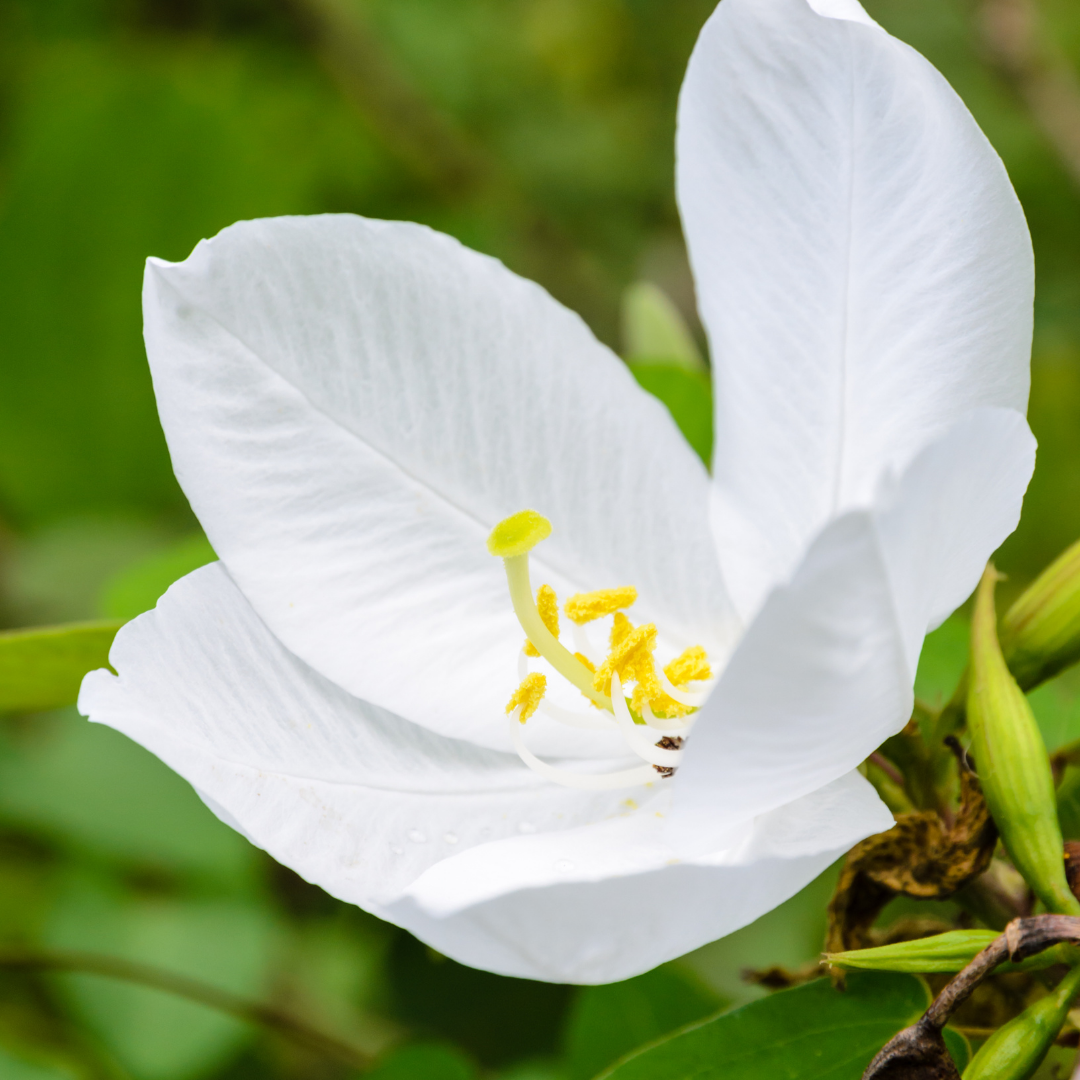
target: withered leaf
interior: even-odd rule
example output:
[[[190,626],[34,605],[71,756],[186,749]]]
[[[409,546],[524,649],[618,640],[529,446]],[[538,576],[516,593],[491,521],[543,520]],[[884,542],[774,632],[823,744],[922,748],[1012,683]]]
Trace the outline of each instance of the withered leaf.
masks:
[[[936,811],[921,811],[896,815],[896,828],[862,841],[849,852],[830,905],[826,952],[838,952],[862,948],[870,944],[869,931],[882,908],[897,894],[920,899],[942,899],[951,895],[987,869],[996,846],[997,832],[975,774],[961,767],[960,807],[954,823],[948,827]]]

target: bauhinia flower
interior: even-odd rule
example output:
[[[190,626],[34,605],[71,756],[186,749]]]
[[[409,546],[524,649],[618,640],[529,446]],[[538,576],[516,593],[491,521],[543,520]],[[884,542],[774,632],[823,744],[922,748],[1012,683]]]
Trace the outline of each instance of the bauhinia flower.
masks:
[[[854,0],[725,0],[704,28],[689,65],[679,107],[677,192],[713,360],[716,445],[710,478],[667,414],[574,314],[497,262],[422,226],[337,216],[252,221],[230,227],[179,264],[149,261],[144,294],[146,341],[161,418],[178,478],[221,560],[178,581],[155,608],[120,631],[106,670],[86,677],[80,709],[141,743],[185,777],[222,819],[327,892],[401,925],[456,960],[510,975],[585,983],[626,978],[740,927],[791,895],[858,840],[893,823],[857,765],[908,719],[922,638],[973,590],[986,559],[1015,526],[1035,453],[1025,419],[1034,271],[1025,221],[1002,164],[946,81],[922,58],[871,21]]]

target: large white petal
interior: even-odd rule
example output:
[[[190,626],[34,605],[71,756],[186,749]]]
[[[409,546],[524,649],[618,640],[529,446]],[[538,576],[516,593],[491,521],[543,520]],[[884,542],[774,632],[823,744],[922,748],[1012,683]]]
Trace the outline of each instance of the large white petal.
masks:
[[[625,979],[742,927],[790,897],[863,837],[892,828],[894,818],[860,774],[852,773],[818,791],[754,819],[729,836],[722,850],[690,862],[680,862],[666,841],[662,818],[638,813],[574,832],[517,838],[475,849],[438,864],[422,876],[386,914],[440,950],[499,973],[556,981],[596,983]]]
[[[628,977],[743,925],[792,894],[853,843],[892,822],[866,783],[852,775],[796,804],[729,829],[724,846],[692,866],[679,865],[661,835],[665,784],[633,794],[588,794],[545,784],[510,756],[444,738],[349,696],[282,648],[217,563],[185,577],[149,612],[121,629],[109,658],[120,676],[101,670],[86,676],[79,706],[92,720],[111,725],[146,746],[191,782],[219,816],[282,862],[334,895],[397,922],[460,961],[509,974],[560,981],[603,981]]]
[[[336,895],[371,909],[390,901],[431,864],[464,848],[528,831],[570,828],[620,812],[626,793],[586,793],[546,784],[515,757],[441,736],[354,697],[314,671],[283,647],[264,625],[219,562],[196,571],[174,584],[154,609],[121,628],[109,656],[118,677],[103,669],[86,675],[80,695],[79,709],[93,721],[108,724],[150,749],[197,788],[208,803],[254,841]]]
[[[976,406],[1026,407],[1033,292],[1033,261],[1024,217],[1002,164],[955,93],[926,60],[869,20],[853,0],[725,0],[706,24],[689,65],[678,112],[678,196],[713,357],[716,411],[714,523],[727,585],[744,619],[750,617],[771,586],[791,573],[810,539],[830,516],[869,502],[884,469],[902,469],[919,449]]]
[[[555,532],[537,553],[536,582],[583,590],[631,583],[639,589],[641,614],[657,620],[676,640],[716,646],[726,604],[707,522],[708,478],[661,405],[638,388],[622,363],[594,338],[579,318],[500,264],[422,226],[329,216],[242,222],[199,246],[184,264],[148,263],[144,294],[146,337],[160,414],[178,477],[219,556],[257,611],[288,648],[345,689],[441,733],[503,748],[502,709],[513,688],[522,634],[510,610],[502,565],[484,549],[488,530],[509,513],[531,506],[552,519]]]
[[[1034,463],[1034,440],[1023,417],[1010,409],[978,409],[921,452],[898,481],[886,478],[871,510],[852,511],[829,524],[815,540],[791,582],[773,591],[744,637],[698,719],[675,782],[675,841],[683,851],[699,851],[713,843],[711,831],[743,815],[760,814],[820,787],[852,769],[906,722],[911,712],[913,679],[924,636],[966,597],[975,586],[987,558],[1015,528]]]

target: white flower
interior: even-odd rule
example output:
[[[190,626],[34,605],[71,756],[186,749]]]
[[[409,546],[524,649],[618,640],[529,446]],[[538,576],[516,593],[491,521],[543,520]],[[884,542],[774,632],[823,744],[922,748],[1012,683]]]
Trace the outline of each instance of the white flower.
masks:
[[[581,983],[625,978],[738,928],[792,894],[860,838],[889,827],[892,819],[855,767],[908,719],[921,640],[973,589],[986,558],[1015,526],[1035,451],[1025,420],[1034,269],[1024,219],[1002,165],[951,88],[921,57],[870,21],[855,0],[725,0],[701,33],[681,94],[677,189],[713,358],[717,441],[711,481],[662,408],[573,314],[499,264],[421,226],[338,216],[253,221],[230,227],[179,265],[150,260],[145,288],[146,339],[160,411],[177,475],[222,561],[188,576],[117,637],[108,671],[86,677],[80,709],[142,743],[189,780],[218,815],[310,881],[410,930],[452,958],[507,974]],[[524,507],[542,511],[555,530],[533,553],[533,580],[569,594],[632,584],[639,595],[630,617],[659,627],[659,660],[699,642],[718,673],[671,779],[633,753],[653,746],[591,706],[544,661],[526,661],[502,566],[484,547],[490,529]],[[503,712],[527,663],[547,673],[547,701],[593,723],[577,729],[539,711],[523,728]],[[626,770],[629,790],[580,789],[562,782]]]

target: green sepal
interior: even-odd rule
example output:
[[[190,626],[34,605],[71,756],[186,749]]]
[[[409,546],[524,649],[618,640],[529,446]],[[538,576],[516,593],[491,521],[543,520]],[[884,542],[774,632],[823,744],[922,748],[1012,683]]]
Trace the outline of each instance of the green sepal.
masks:
[[[107,666],[110,646],[123,621],[107,620],[0,632],[0,712],[31,712],[58,708],[75,703],[83,676],[91,670]]]
[[[919,939],[859,950],[828,954],[824,957],[830,965],[850,970],[877,970],[919,974],[952,973],[960,971],[1000,935],[995,930],[957,930]],[[997,972],[1010,972],[1039,970],[1070,961],[1076,955],[1069,945],[1057,945],[1016,964],[1007,961],[996,968]]]

